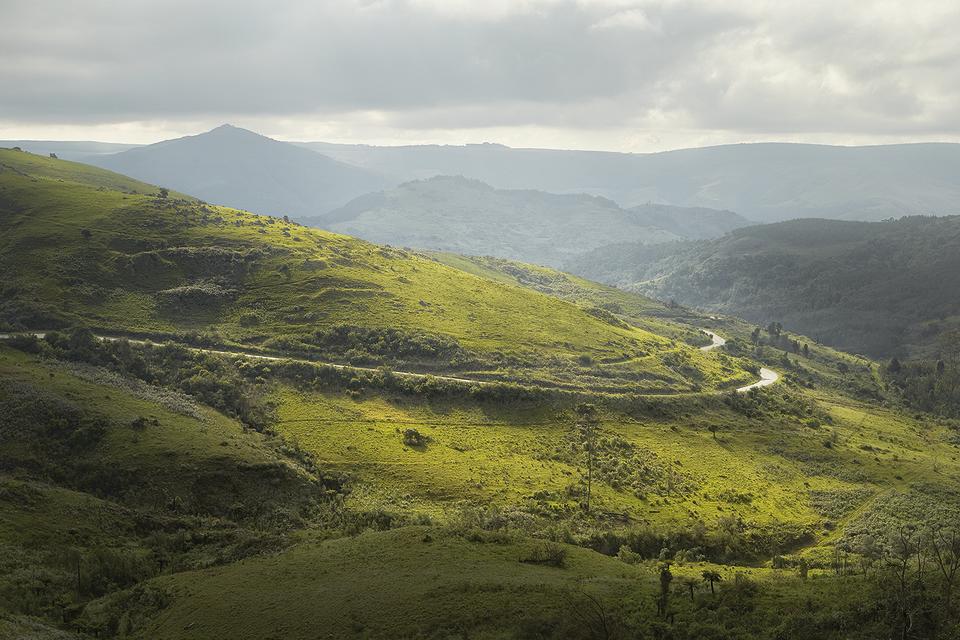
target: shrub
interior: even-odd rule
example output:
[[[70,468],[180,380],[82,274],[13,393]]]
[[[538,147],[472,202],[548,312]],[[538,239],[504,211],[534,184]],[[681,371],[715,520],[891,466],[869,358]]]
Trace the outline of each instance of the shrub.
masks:
[[[409,428],[403,431],[403,444],[412,448],[424,448],[430,440],[429,437],[412,428]]]
[[[520,561],[524,563],[544,565],[560,568],[565,567],[567,552],[565,548],[558,543],[550,541],[537,541],[528,552]]]

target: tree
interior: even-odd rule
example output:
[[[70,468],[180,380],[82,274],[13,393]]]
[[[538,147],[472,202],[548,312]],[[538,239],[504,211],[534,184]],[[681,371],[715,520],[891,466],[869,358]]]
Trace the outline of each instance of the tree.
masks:
[[[694,593],[699,583],[699,582],[696,578],[688,576],[684,576],[680,580],[681,585],[688,590],[691,602],[695,601],[694,600]]]
[[[943,578],[943,598],[945,607],[948,614],[952,614],[954,610],[953,605],[953,592],[960,568],[960,534],[955,530],[944,531],[940,527],[930,530],[930,550],[936,565]]]
[[[892,358],[887,367],[887,371],[890,373],[899,373],[902,368],[900,361],[896,357]]]
[[[757,344],[759,342],[761,331],[760,327],[755,327],[751,334],[751,340],[753,344]]]
[[[712,595],[715,595],[715,583],[720,582],[724,579],[722,577],[718,572],[711,570],[704,570],[701,575],[704,581],[709,583]]]
[[[658,603],[658,613],[662,616],[666,616],[669,605],[669,593],[670,587],[673,577],[669,563],[664,563],[660,568],[659,579],[660,577],[660,597]]]
[[[596,408],[593,404],[582,403],[576,406],[578,436],[581,440],[586,455],[587,475],[587,488],[585,505],[585,511],[589,514],[592,490],[592,475],[596,430],[599,420]]]
[[[158,197],[161,199],[165,199],[167,198],[169,194],[169,190],[166,188],[161,187],[158,193]]]
[[[600,599],[586,592],[581,585],[579,592],[563,594],[568,609],[587,629],[591,637],[601,640],[609,640],[617,635],[618,620],[615,616]]]
[[[772,322],[768,324],[767,330],[768,334],[778,337],[781,335],[782,329],[782,324],[778,322]]]

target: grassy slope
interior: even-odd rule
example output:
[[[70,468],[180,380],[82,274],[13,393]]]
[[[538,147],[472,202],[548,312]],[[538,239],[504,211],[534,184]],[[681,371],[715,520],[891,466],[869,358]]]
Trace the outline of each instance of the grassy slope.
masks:
[[[557,624],[558,592],[586,579],[587,588],[636,602],[649,618],[656,577],[652,565],[637,570],[589,551],[571,548],[567,570],[518,563],[530,543],[523,535],[538,517],[574,529],[582,523],[571,487],[582,476],[582,464],[569,451],[572,416],[567,405],[548,403],[503,404],[291,386],[280,382],[274,389],[280,421],[275,429],[352,479],[348,505],[359,510],[380,509],[452,523],[471,509],[501,510],[517,533],[497,546],[414,527],[317,544],[312,529],[302,531],[302,544],[282,554],[157,579],[151,583],[172,594],[169,609],[147,614],[141,637],[208,637],[228,627],[239,636],[315,637],[318,630],[376,637],[477,627],[488,637],[523,637],[529,625]],[[379,326],[391,324],[446,333],[474,349],[510,349],[516,340],[562,358],[637,344],[689,353],[702,371],[721,365],[723,356],[672,346],[656,332],[683,339],[690,330],[672,322],[683,319],[652,301],[543,271],[546,292],[587,306],[620,305],[619,316],[646,329],[620,327],[594,318],[571,303],[521,289],[531,283],[474,260],[456,266],[476,272],[474,276],[421,257],[226,209],[93,188],[41,175],[64,164],[25,156],[36,167],[32,178],[5,168],[0,177],[6,236],[0,258],[16,269],[18,291],[4,283],[6,297],[16,302],[71,300],[66,315],[117,330],[152,332],[215,327],[227,342],[255,341],[258,336],[341,321]],[[680,398],[626,410],[613,404],[602,409],[602,438],[633,450],[634,457],[615,456],[618,484],[599,478],[594,487],[597,516],[613,527],[687,527],[700,520],[715,531],[727,515],[758,536],[806,530],[814,537],[803,549],[786,540],[784,550],[822,562],[847,532],[914,487],[947,491],[960,479],[951,426],[913,418],[848,394],[845,384],[871,386],[871,363],[812,343],[813,355],[783,368],[785,383],[734,409],[717,398]],[[111,420],[111,428],[89,456],[92,466],[133,471],[189,501],[211,491],[205,477],[244,477],[238,498],[225,489],[210,494],[218,505],[269,503],[279,489],[257,475],[257,469],[289,468],[288,482],[307,475],[275,452],[263,438],[204,408],[205,421],[190,418],[101,382],[82,379],[58,366],[0,348],[0,378],[44,388]],[[52,573],[68,595],[71,570],[44,550],[65,546],[126,548],[133,554],[147,554],[150,546],[129,529],[135,510],[153,494],[145,488],[132,506],[43,482],[4,477],[0,493],[0,536],[9,551],[6,590],[21,593],[37,565]],[[190,265],[158,263],[147,274],[112,269],[113,261],[165,242],[170,245],[267,246],[283,248],[242,278],[237,299],[187,318],[159,313],[153,291],[191,281]],[[772,630],[785,603],[835,598],[837,585],[821,580],[816,589],[777,579],[755,615],[768,617],[758,628]],[[744,344],[752,327],[725,317],[709,325]],[[421,450],[403,446],[400,431],[413,427],[433,439]],[[161,426],[136,432],[128,424],[141,415],[156,416]],[[76,164],[77,181],[120,180],[93,171]],[[22,462],[37,454],[23,442],[3,452]],[[765,347],[755,357],[778,364],[781,352]],[[109,293],[105,301],[82,292],[91,282]],[[64,264],[82,274],[82,285],[65,281]],[[262,320],[251,328],[238,319],[254,309]],[[477,321],[463,316],[461,305],[470,305]],[[93,237],[83,242],[79,228],[90,228]],[[700,567],[677,568],[696,575]],[[491,622],[489,611],[505,612]],[[719,427],[716,440],[706,428]]]
[[[697,329],[691,328],[688,323],[702,326],[707,318],[686,309],[670,307],[653,299],[587,280],[574,275],[537,265],[522,263],[494,257],[466,256],[441,252],[428,252],[428,256],[440,262],[482,277],[531,289],[584,306],[608,310],[632,324],[648,331],[678,339],[697,345],[709,344],[709,340]]]
[[[815,417],[767,414],[750,419],[722,404],[690,405],[667,417],[632,416],[613,410],[603,414],[601,428],[605,438],[615,437],[633,447],[636,457],[625,463],[620,482],[597,481],[593,492],[598,511],[633,522],[664,526],[688,526],[699,520],[713,527],[722,516],[736,514],[750,527],[796,527],[832,538],[822,527],[827,518],[817,511],[810,492],[835,492],[868,495],[880,491],[903,490],[912,482],[927,482],[947,486],[960,471],[950,439],[952,430],[823,391],[816,394]],[[538,513],[569,514],[577,512],[577,486],[584,472],[582,457],[565,455],[574,418],[567,411],[538,405],[520,409],[411,400],[394,401],[374,396],[359,401],[335,392],[299,392],[289,389],[281,394],[279,431],[316,455],[325,465],[351,474],[359,488],[349,499],[359,508],[383,508],[443,517],[465,507],[494,506]],[[400,431],[413,427],[433,440],[423,449],[404,446]],[[718,427],[717,440],[706,428]]]
[[[417,527],[383,533],[367,533],[356,538],[331,541],[317,545],[303,545],[281,556],[251,560],[218,571],[179,576],[159,584],[175,593],[174,604],[142,632],[145,638],[203,638],[216,636],[238,638],[299,638],[356,636],[401,638],[440,632],[455,633],[460,629],[514,634],[525,625],[560,618],[565,604],[562,591],[575,589],[579,578],[608,594],[638,591],[637,570],[583,549],[571,548],[568,570],[519,563],[529,544],[481,544]],[[253,619],[237,612],[255,609],[264,613]],[[282,588],[276,588],[278,576],[283,576]],[[264,585],[262,589],[249,589],[250,584]],[[185,620],[192,622],[185,631]]]
[[[137,637],[161,639],[198,639],[207,637],[310,639],[319,637],[408,638],[607,638],[597,617],[600,612],[606,617],[610,637],[623,637],[623,623],[665,629],[654,621],[658,578],[653,562],[634,566],[565,544],[567,558],[563,568],[520,562],[531,553],[532,542],[508,536],[458,535],[446,531],[415,527],[316,544],[305,544],[279,556],[251,559],[225,568],[185,574],[155,581],[156,586],[171,594],[173,603],[141,630]],[[671,603],[681,637],[809,638],[788,616],[806,617],[854,599],[860,585],[856,579],[844,581],[817,580],[817,589],[785,572],[690,563],[673,566],[674,586]],[[737,605],[735,593],[723,598],[713,597],[699,576],[704,569],[719,570],[726,583],[753,582],[764,586],[748,606]],[[837,628],[838,620],[831,620],[821,638],[848,638],[850,630]],[[688,599],[683,579],[695,582],[695,602]]]
[[[12,151],[0,151],[0,201],[6,241],[0,251],[0,267],[15,275],[4,286],[8,318],[38,324],[86,322],[104,331],[145,333],[216,330],[224,341],[255,341],[285,333],[304,334],[321,327],[341,325],[396,329],[446,336],[473,353],[540,365],[542,381],[564,383],[555,376],[581,356],[619,364],[603,374],[626,381],[639,375],[654,381],[645,390],[694,388],[734,384],[750,376],[734,367],[724,372],[716,359],[643,329],[607,322],[563,301],[468,274],[414,254],[383,248],[350,238],[229,209],[97,187],[110,180],[129,192],[138,184],[89,167]],[[214,282],[219,292],[197,302],[164,308],[160,300],[179,287]],[[176,248],[218,247],[234,253],[185,257]],[[678,360],[703,373],[690,377],[677,369]]]
[[[278,451],[276,443],[207,408],[182,400],[175,404],[146,388],[137,392],[98,369],[79,369],[0,346],[0,411],[28,412],[43,406],[67,406],[104,424],[103,434],[85,446],[59,443],[71,433],[52,423],[38,424],[35,432],[9,414],[0,415],[0,549],[0,607],[45,616],[57,621],[99,593],[100,587],[85,587],[83,594],[76,594],[76,562],[80,561],[85,579],[95,575],[104,552],[113,564],[143,579],[164,568],[209,566],[255,546],[259,538],[310,505],[320,491],[316,477]],[[144,429],[130,426],[140,416],[151,421]]]

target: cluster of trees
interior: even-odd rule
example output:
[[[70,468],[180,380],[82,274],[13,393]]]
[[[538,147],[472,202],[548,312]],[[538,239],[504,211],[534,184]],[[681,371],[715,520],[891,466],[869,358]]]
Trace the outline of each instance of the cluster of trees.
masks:
[[[779,322],[770,322],[765,329],[766,337],[763,336],[763,330],[759,327],[755,327],[751,334],[751,342],[755,345],[761,345],[766,344],[784,351],[805,357],[810,357],[810,349],[808,343],[802,343],[795,339],[790,338],[783,330],[783,325]]]
[[[937,360],[921,360],[902,362],[895,357],[882,369],[884,378],[890,387],[896,390],[908,405],[918,410],[953,417],[960,417],[960,358],[953,354],[945,355]]]

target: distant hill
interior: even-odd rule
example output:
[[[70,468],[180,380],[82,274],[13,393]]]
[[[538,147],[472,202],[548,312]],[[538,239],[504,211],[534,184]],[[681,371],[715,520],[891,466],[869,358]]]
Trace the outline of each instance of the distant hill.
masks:
[[[141,146],[134,144],[110,143],[90,141],[55,141],[33,140],[0,140],[0,148],[12,148],[17,147],[29,152],[41,155],[55,154],[58,158],[75,161],[86,161],[92,156],[118,153]]]
[[[344,204],[356,196],[385,186],[384,180],[375,173],[354,167],[293,145],[275,140],[229,125],[224,125],[207,133],[166,141],[113,154],[87,157],[89,163],[156,184],[186,192],[206,200],[265,214],[287,214],[294,218],[319,215]]]
[[[611,199],[626,207],[649,202],[689,207],[706,207],[731,210],[760,223],[803,217],[815,217],[873,221],[913,214],[960,214],[960,144],[911,144],[857,147],[775,143],[731,145],[643,154],[510,148],[500,145],[374,147],[323,143],[301,143],[307,147],[336,159],[387,175],[397,182],[443,174],[458,174],[477,179],[503,189],[535,189],[559,193],[589,193]]]
[[[529,190],[499,190],[479,181],[460,177],[440,176],[434,178],[406,183],[394,189],[362,196],[325,216],[309,220],[311,224],[376,242],[476,255],[490,255],[556,266],[569,257],[613,242],[627,239],[647,243],[661,243],[693,237],[709,237],[749,223],[741,217],[729,212],[648,205],[626,211],[610,200],[583,194],[561,195]]]
[[[777,320],[789,328],[818,338],[841,348],[877,356],[903,355],[936,356],[944,346],[940,340],[960,325],[960,217],[909,217],[894,221],[872,223],[810,219],[740,229],[716,240],[656,247],[626,243],[587,254],[565,264],[567,269],[583,276],[714,311],[734,313],[761,324]]]
[[[735,212],[701,207],[682,207],[658,204],[644,204],[627,209],[638,223],[668,231],[681,238],[689,240],[709,239],[721,236],[730,231],[755,224]]]

